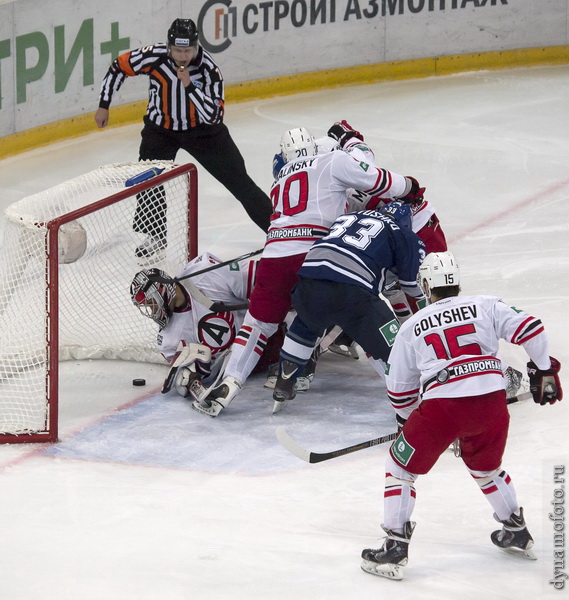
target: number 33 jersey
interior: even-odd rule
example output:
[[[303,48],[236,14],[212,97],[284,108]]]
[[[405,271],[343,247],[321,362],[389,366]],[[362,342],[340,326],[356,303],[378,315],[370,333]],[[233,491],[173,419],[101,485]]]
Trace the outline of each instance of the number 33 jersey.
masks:
[[[457,296],[440,300],[422,309],[404,323],[398,333],[392,348],[386,373],[386,381],[389,397],[397,412],[405,418],[416,405],[416,398],[420,393],[422,400],[434,397],[444,398],[482,395],[504,388],[501,360],[497,358],[500,338],[515,345],[523,345],[526,351],[538,365],[548,368],[550,363],[547,338],[540,320],[503,302],[497,297],[478,295],[474,296]]]

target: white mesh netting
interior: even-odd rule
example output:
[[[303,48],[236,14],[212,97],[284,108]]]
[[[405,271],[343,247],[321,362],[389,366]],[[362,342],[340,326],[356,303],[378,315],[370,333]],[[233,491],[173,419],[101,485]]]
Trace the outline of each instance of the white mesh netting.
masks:
[[[135,273],[142,268],[154,266],[174,275],[188,259],[189,214],[188,209],[189,178],[187,172],[176,175],[159,185],[106,206],[108,197],[124,190],[128,179],[152,167],[164,169],[165,174],[178,166],[170,162],[146,162],[108,165],[17,202],[5,211],[6,222],[0,257],[0,433],[27,433],[45,430],[48,411],[47,397],[54,394],[48,385],[47,347],[59,352],[59,359],[112,358],[141,361],[164,362],[156,350],[156,325],[149,319],[144,318],[131,302],[129,288]],[[58,266],[59,282],[56,295],[49,296],[48,241],[48,222],[77,210],[81,211],[71,222],[61,226],[58,235],[58,256],[51,259],[51,269]],[[50,319],[47,306],[58,316],[59,348],[55,348],[47,333]],[[136,250],[149,236],[159,241],[157,252],[147,256],[136,256]]]

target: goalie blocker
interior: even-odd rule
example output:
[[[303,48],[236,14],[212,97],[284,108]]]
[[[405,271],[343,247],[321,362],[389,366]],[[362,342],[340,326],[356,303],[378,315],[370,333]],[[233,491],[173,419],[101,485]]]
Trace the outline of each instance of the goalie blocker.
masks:
[[[561,401],[563,397],[563,393],[558,373],[561,367],[560,362],[556,359],[550,356],[551,364],[550,369],[542,370],[532,361],[527,362],[527,369],[530,385],[530,391],[533,397],[535,403],[540,405],[553,404],[557,401]]]

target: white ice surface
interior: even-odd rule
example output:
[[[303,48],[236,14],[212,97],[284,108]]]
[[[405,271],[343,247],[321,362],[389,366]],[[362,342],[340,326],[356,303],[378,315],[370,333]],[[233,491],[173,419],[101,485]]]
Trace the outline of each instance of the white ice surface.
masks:
[[[280,447],[273,432],[282,424],[297,441],[316,452],[340,448],[393,431],[395,421],[385,399],[385,388],[365,360],[350,360],[327,354],[321,360],[313,387],[276,416],[271,415],[271,392],[262,387],[263,378],[251,378],[241,396],[216,420],[202,417],[177,395],[160,396],[163,366],[95,361],[62,365],[61,442],[51,446],[0,446],[1,599],[144,600],[229,599],[359,600],[369,598],[478,600],[482,598],[522,600],[564,595],[549,583],[554,574],[552,509],[554,464],[569,467],[569,399],[552,407],[540,407],[529,401],[511,407],[511,434],[503,464],[514,481],[536,544],[537,563],[519,561],[494,549],[488,534],[496,528],[490,507],[458,459],[446,452],[431,473],[417,481],[416,527],[403,583],[391,582],[361,572],[360,550],[380,544],[385,445],[312,466],[299,460]],[[464,293],[491,293],[542,318],[549,333],[552,354],[563,364],[562,379],[568,392],[569,208],[569,66],[475,73],[325,91],[228,106],[226,120],[254,179],[268,191],[271,181],[271,163],[283,129],[304,124],[318,137],[336,120],[346,119],[364,133],[382,166],[416,177],[425,185],[462,267]],[[106,163],[137,160],[140,125],[103,131],[0,161],[0,207]],[[200,168],[200,247],[227,259],[263,246],[263,235],[224,189]],[[504,345],[504,356],[521,369],[526,359],[522,350]],[[146,388],[132,387],[133,377],[146,377]],[[178,162],[191,160],[182,152]]]

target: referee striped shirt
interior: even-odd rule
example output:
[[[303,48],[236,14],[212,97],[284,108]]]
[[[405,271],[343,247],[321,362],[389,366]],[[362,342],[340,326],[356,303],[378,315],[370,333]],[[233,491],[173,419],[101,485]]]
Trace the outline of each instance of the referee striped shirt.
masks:
[[[185,131],[202,124],[211,125],[222,123],[224,112],[224,87],[222,75],[209,53],[200,46],[197,55],[188,68],[192,82],[186,89],[177,76],[177,66],[169,55],[167,43],[160,43],[127,52],[119,56],[111,65],[102,82],[99,107],[109,109],[114,93],[119,90],[126,77],[141,75],[148,75],[150,83],[147,115],[153,124],[174,131]]]

